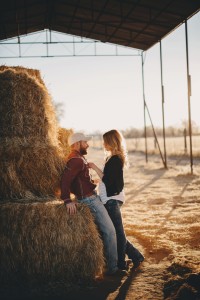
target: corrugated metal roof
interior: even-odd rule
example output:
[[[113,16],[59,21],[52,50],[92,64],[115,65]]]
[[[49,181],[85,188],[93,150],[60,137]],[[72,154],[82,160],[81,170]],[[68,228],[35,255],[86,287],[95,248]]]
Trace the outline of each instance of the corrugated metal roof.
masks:
[[[200,1],[190,0],[99,0],[51,0],[47,1],[29,0],[8,0],[1,3],[0,16],[0,40],[2,40],[39,31],[46,29],[79,36],[92,39],[116,44],[126,46],[143,50],[147,50],[191,16],[200,10]]]

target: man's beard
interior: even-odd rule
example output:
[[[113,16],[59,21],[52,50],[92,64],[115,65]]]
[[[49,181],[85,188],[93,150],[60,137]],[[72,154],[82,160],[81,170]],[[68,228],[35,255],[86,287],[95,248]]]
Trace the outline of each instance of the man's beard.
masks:
[[[86,148],[82,148],[82,146],[79,151],[81,155],[86,155],[87,153],[87,149]]]

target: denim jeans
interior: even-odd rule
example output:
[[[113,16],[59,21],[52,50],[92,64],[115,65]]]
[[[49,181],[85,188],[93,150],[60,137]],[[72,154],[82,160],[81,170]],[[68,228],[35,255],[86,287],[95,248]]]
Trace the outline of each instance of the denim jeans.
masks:
[[[127,253],[128,257],[134,261],[138,259],[141,255],[139,251],[127,240],[124,229],[123,224],[121,212],[120,208],[122,204],[122,202],[117,200],[111,199],[112,200],[108,200],[105,206],[112,221],[114,225],[116,231],[117,239],[118,260],[118,267],[122,269],[126,267],[125,257]]]
[[[118,269],[117,264],[118,259],[117,250],[117,242],[115,229],[106,209],[105,208],[98,195],[93,195],[91,196],[77,201],[80,203],[83,203],[87,205],[90,209],[90,210],[94,217],[95,222],[99,229],[102,235],[104,246],[105,254],[107,265],[107,269],[108,273],[112,273],[116,271]]]

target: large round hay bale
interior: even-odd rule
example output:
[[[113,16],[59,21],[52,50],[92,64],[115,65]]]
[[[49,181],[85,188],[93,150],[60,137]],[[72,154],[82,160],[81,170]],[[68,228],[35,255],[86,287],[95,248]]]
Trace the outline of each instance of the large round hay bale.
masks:
[[[47,138],[50,143],[56,146],[58,145],[58,127],[54,107],[52,103],[51,98],[45,86],[40,84],[34,77],[30,76],[25,72],[17,72],[11,69],[0,72],[0,84],[1,88],[0,93],[0,111],[1,115],[0,124],[0,136],[9,138],[14,137],[19,137],[24,138],[33,137],[46,140]]]
[[[64,154],[58,139],[58,132],[59,128],[51,98],[44,84],[40,84],[38,80],[33,76],[29,76],[30,70],[25,72],[25,68],[5,68],[5,70],[0,72],[0,113],[1,117],[0,122],[0,167],[2,171],[0,175],[0,199],[7,200],[26,198],[27,194],[39,197],[43,197],[47,196],[51,197],[55,195],[60,185],[60,177],[64,167]]]
[[[103,245],[89,208],[87,206],[79,204],[77,214],[72,216],[68,215],[62,202],[54,200],[54,202],[34,203],[10,203],[0,204],[0,280],[1,284],[16,282],[23,282],[24,284],[34,282],[62,281],[75,282],[80,279],[87,280],[94,279],[97,275],[101,274],[104,266]]]
[[[17,72],[24,72],[38,80],[40,83],[45,85],[43,80],[42,79],[41,75],[39,70],[34,69],[26,68],[22,66],[12,66],[0,65],[0,71],[2,71],[6,70],[11,69]]]
[[[32,139],[8,138],[4,138],[0,147],[0,155],[1,159],[0,164],[1,168],[0,179],[0,199],[6,200],[26,198],[28,194],[32,193],[34,199],[34,196],[40,197],[49,196],[54,196],[56,191],[60,186],[60,177],[64,167],[64,157],[59,152],[59,148],[56,147],[49,144],[49,142],[44,140],[43,142]]]

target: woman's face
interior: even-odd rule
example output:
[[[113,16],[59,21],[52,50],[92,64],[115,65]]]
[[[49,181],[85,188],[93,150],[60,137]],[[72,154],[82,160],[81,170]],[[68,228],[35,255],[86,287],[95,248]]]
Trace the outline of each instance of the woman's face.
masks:
[[[111,147],[107,144],[105,143],[107,142],[103,141],[103,145],[106,151],[111,151]]]

